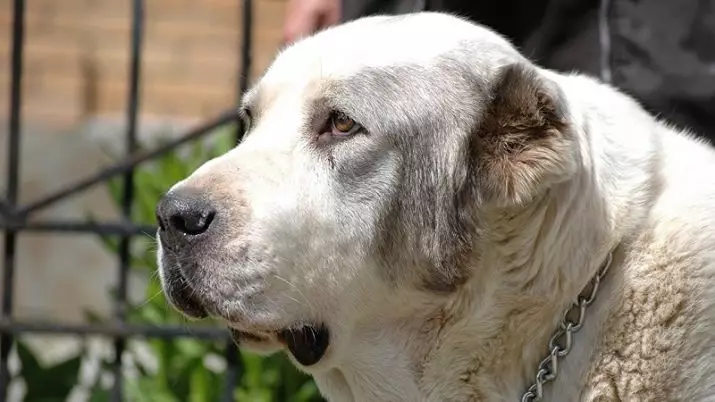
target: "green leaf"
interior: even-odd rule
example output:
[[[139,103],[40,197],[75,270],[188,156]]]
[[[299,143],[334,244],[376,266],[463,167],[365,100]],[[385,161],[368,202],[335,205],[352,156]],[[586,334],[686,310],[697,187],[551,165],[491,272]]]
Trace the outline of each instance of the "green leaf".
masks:
[[[154,173],[155,182],[159,184],[167,187],[166,190],[175,183],[185,178],[190,173],[189,168],[185,166],[185,161],[180,160],[176,152],[171,152],[166,154],[158,160],[157,170]]]
[[[102,389],[98,387],[94,387],[91,391],[89,402],[110,402],[110,391],[105,389]]]
[[[202,143],[197,143],[192,146],[190,154],[188,156],[186,163],[188,166],[197,167],[208,161],[211,157],[210,153],[210,149]]]
[[[91,324],[100,324],[107,320],[106,319],[99,315],[99,314],[87,309],[84,312],[85,319]]]
[[[21,341],[17,341],[16,344],[17,351],[21,364],[21,372],[26,381],[35,379],[34,375],[42,372],[42,368],[39,362],[30,349]],[[32,375],[29,378],[24,375]]]
[[[322,399],[316,385],[313,381],[304,381],[300,389],[296,393],[294,398],[296,402],[306,402],[321,401]]]
[[[141,377],[135,380],[132,379],[125,381],[126,385],[127,400],[134,402],[182,402],[182,400],[176,397],[170,390],[163,387],[152,379],[151,377]]]
[[[112,199],[114,200],[117,205],[121,205],[122,193],[122,183],[119,176],[110,179],[106,182],[108,190]]]
[[[150,302],[150,303],[144,305],[137,309],[136,310],[138,317],[138,322],[147,324],[146,323],[154,325],[160,325],[165,323],[165,318],[162,310],[155,305]]]
[[[155,174],[145,169],[135,171],[134,179],[136,188],[141,191],[135,191],[135,204],[133,210],[135,223],[151,225],[156,224],[155,219],[155,211],[156,205],[159,200],[161,193],[166,190],[166,184],[158,182]]]
[[[17,350],[21,363],[21,368],[20,373],[27,385],[27,392],[25,400],[36,402],[59,402],[64,401],[77,383],[80,366],[81,366],[82,356],[76,356],[54,366],[46,368],[41,366],[39,362],[28,347],[21,342],[17,342]]]
[[[201,364],[192,370],[190,378],[191,383],[190,388],[189,399],[188,397],[189,402],[210,402],[209,396],[215,391],[210,384],[210,374]]]
[[[201,359],[207,353],[205,344],[201,342],[195,340],[189,339],[183,338],[185,339],[177,339],[175,342],[176,347],[178,352],[185,356],[189,357],[193,359]]]
[[[235,139],[236,128],[236,124],[230,124],[223,127],[219,128],[212,138],[213,140],[213,145],[211,148],[211,157],[215,157],[223,154],[234,148],[236,146]]]

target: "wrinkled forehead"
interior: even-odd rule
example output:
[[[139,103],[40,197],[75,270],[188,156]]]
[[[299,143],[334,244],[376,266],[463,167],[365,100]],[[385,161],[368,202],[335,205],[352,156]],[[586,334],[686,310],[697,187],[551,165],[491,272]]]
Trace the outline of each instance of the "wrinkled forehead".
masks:
[[[279,98],[289,101],[317,96],[332,83],[364,83],[366,77],[375,83],[380,81],[379,75],[391,75],[401,81],[426,73],[438,74],[444,85],[449,85],[451,79],[462,79],[466,68],[486,69],[496,68],[499,59],[519,57],[507,41],[490,30],[455,17],[436,13],[422,13],[413,15],[392,17],[381,16],[365,18],[325,30],[286,49],[279,55],[258,83],[247,95],[245,101],[258,109],[266,109]],[[486,78],[489,74],[486,70],[482,76]]]

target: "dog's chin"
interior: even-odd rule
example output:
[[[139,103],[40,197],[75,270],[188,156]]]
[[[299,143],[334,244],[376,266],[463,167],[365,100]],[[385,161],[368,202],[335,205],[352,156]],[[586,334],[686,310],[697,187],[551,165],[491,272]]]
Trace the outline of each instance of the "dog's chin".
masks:
[[[270,353],[284,348],[289,352],[296,362],[303,366],[308,367],[317,364],[325,355],[330,344],[330,332],[327,326],[323,324],[305,324],[277,330],[249,332],[229,327],[232,338],[237,345],[259,353]]]
[[[324,356],[330,344],[330,332],[327,326],[323,324],[302,324],[274,330],[262,331],[248,331],[229,326],[229,330],[235,343],[241,347],[260,353],[271,353],[284,348],[290,353],[297,363],[307,367],[317,364]],[[182,298],[177,299],[174,295],[171,301],[175,308],[188,317],[194,319],[201,319],[210,316],[206,308],[195,300]]]
[[[168,289],[167,287],[164,291],[170,304],[179,312],[189,319],[197,320],[206,318],[210,315],[204,305],[194,298],[190,291],[184,291],[174,288]],[[187,289],[185,286],[183,289]]]
[[[211,316],[224,320],[228,323],[232,338],[239,346],[258,352],[268,353],[283,348],[287,349],[298,364],[305,366],[311,366],[319,362],[324,356],[330,343],[330,332],[327,326],[322,323],[315,323],[303,321],[289,321],[285,324],[265,326],[261,325],[247,317],[231,317],[216,313],[225,310],[198,298],[188,282],[179,269],[172,269],[172,261],[165,255],[162,261],[163,282],[164,292],[173,307],[190,319],[202,319]]]
[[[248,332],[236,329],[229,326],[228,328],[234,343],[242,349],[255,353],[264,355],[274,353],[282,349],[283,346],[277,337],[277,332]]]
[[[198,301],[193,292],[188,286],[178,286],[164,285],[163,291],[171,305],[178,311],[188,318],[193,319],[203,319],[209,317],[209,313],[204,305]]]
[[[209,317],[209,314],[203,306],[190,300],[183,300],[179,301],[175,300],[171,300],[172,305],[181,313],[185,316],[190,319],[197,320],[203,319]]]

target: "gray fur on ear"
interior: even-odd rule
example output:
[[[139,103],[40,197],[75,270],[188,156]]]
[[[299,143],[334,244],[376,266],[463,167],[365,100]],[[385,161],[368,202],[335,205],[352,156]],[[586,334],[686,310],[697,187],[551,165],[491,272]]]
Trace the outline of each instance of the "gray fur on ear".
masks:
[[[484,201],[506,206],[526,203],[550,185],[571,175],[575,169],[573,146],[564,104],[561,100],[559,91],[554,84],[541,77],[536,69],[526,64],[519,63],[504,67],[494,87],[492,100],[487,107],[473,138],[471,151],[476,163],[477,192]]]

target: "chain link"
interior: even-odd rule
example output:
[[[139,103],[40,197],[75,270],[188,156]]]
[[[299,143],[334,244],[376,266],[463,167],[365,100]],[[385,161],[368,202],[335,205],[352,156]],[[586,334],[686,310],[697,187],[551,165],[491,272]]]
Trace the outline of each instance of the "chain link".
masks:
[[[521,402],[532,402],[541,401],[543,397],[543,389],[545,385],[555,380],[558,376],[559,360],[569,354],[573,345],[573,335],[581,329],[585,320],[586,310],[594,301],[602,280],[610,268],[613,256],[610,251],[605,262],[576,300],[565,312],[563,318],[548,344],[549,353],[538,365],[535,381],[522,396]],[[573,318],[577,313],[577,318]]]

